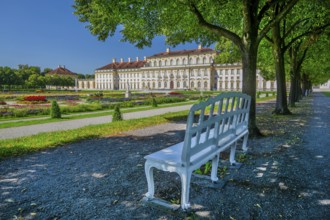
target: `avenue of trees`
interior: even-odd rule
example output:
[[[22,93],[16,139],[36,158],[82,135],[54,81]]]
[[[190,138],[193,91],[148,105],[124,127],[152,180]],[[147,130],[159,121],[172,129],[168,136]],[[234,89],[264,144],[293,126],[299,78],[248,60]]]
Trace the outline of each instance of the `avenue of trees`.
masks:
[[[62,87],[73,86],[75,85],[75,80],[71,77],[67,76],[49,75],[45,74],[53,70],[49,68],[45,68],[42,72],[40,68],[41,67],[24,65],[19,65],[17,69],[12,68],[8,67],[0,67],[0,87],[2,91],[6,90],[19,89],[42,89],[46,88],[46,85],[58,87]],[[88,75],[78,74],[78,78],[91,78],[93,75]]]
[[[320,79],[318,70],[327,71],[328,67],[318,67],[316,71],[304,65],[315,62],[322,66],[330,65],[326,63],[320,63],[313,53],[321,50],[329,41],[329,5],[327,1],[317,0],[235,0],[231,1],[223,0],[180,0],[176,1],[160,0],[156,1],[152,0],[139,1],[131,0],[114,1],[102,0],[75,0],[74,4],[75,12],[81,22],[88,22],[87,27],[93,35],[97,36],[99,40],[105,40],[115,34],[118,29],[122,35],[122,40],[129,42],[140,48],[151,45],[153,39],[157,36],[166,36],[166,44],[174,46],[186,42],[196,42],[206,46],[219,42],[218,46],[219,52],[227,51],[220,60],[234,60],[238,58],[242,64],[243,72],[243,85],[242,92],[249,94],[252,98],[249,129],[252,136],[260,133],[256,125],[256,68],[265,69],[268,76],[275,75],[277,82],[277,98],[274,113],[279,114],[290,114],[288,107],[286,86],[287,78],[299,88],[294,87],[290,93],[290,102],[292,106],[301,97],[303,85],[307,90],[315,76],[320,82],[328,77]],[[325,60],[329,58],[325,53]],[[223,46],[220,42],[226,42]]]

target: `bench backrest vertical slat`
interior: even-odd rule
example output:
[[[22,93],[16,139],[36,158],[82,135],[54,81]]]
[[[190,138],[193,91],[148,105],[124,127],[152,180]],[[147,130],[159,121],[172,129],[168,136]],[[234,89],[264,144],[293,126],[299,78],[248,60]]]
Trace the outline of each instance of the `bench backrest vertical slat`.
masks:
[[[243,123],[248,121],[248,114],[250,106],[250,97],[241,93],[232,92],[230,93],[223,93],[206,101],[193,105],[190,110],[187,121],[187,125],[185,135],[184,144],[181,157],[183,166],[189,165],[196,160],[196,157],[203,157],[203,151],[207,151],[216,146],[220,139],[231,134],[235,134],[235,129],[237,124]],[[215,112],[215,108],[218,108],[216,114]]]
[[[195,113],[196,112],[192,110],[194,106],[192,106],[190,111],[189,112],[187,120],[185,136],[184,141],[184,146],[183,148],[181,158],[183,167],[184,166],[186,166],[188,161],[190,160],[190,149],[192,139],[190,137],[191,130],[194,122]]]
[[[247,126],[248,125],[249,115],[249,111],[251,103],[251,99],[250,97],[243,94],[242,95],[240,98],[240,104],[238,106],[240,107],[236,110],[241,113],[240,114],[238,119],[236,123],[236,124],[240,124],[243,125],[243,124]]]

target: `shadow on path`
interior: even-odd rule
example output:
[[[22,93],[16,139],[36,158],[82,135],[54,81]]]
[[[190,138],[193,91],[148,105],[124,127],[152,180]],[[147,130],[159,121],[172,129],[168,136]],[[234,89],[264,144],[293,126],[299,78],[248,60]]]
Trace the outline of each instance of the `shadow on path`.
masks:
[[[142,205],[141,200],[147,189],[147,185],[144,170],[144,156],[183,140],[184,132],[182,128],[169,130],[159,133],[147,134],[139,136],[133,134],[85,141],[46,151],[17,158],[8,159],[0,162],[0,219],[12,219],[16,216],[28,219],[181,219],[186,216],[195,216],[202,219],[325,219],[330,216],[330,177],[329,158],[330,152],[329,123],[330,99],[318,94],[314,94],[314,99],[309,98],[313,105],[312,112],[306,111],[306,115],[298,116],[307,118],[307,124],[303,126],[301,140],[292,144],[283,138],[270,136],[250,141],[251,149],[246,162],[239,170],[235,169],[229,170],[223,179],[224,187],[220,189],[203,187],[193,182],[190,197],[193,209],[191,213],[175,212],[169,212],[153,207]],[[174,201],[179,198],[180,188],[180,181],[177,175],[173,173],[155,172],[156,195]],[[288,133],[296,131],[285,131]]]

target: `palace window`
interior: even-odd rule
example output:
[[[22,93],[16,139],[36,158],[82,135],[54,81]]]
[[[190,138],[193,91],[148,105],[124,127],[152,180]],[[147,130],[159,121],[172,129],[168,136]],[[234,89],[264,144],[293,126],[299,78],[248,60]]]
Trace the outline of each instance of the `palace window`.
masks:
[[[207,86],[207,81],[205,81],[204,83],[204,87],[206,90]]]

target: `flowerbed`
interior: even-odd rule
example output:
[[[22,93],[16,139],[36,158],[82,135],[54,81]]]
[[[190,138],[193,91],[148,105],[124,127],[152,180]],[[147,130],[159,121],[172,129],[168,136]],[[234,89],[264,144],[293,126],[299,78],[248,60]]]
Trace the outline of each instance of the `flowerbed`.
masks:
[[[23,99],[23,101],[36,102],[47,102],[46,96],[25,96]]]
[[[79,95],[58,95],[56,96],[48,96],[46,97],[48,101],[49,100],[63,101],[74,100],[79,100]]]
[[[50,106],[49,104],[39,105],[22,105],[15,104],[11,105],[7,105],[5,108],[1,108],[0,111],[0,117],[26,117],[30,115],[48,115],[50,110]]]

